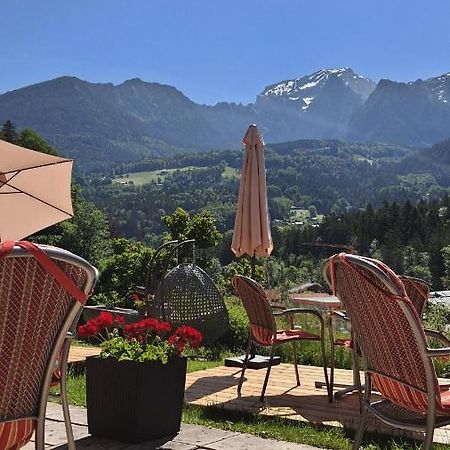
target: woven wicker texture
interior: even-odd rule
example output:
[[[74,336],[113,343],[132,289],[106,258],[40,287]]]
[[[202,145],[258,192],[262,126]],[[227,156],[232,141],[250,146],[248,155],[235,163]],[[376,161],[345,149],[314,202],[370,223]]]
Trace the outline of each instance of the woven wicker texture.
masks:
[[[150,314],[156,317],[164,318],[175,327],[187,325],[197,328],[203,335],[203,342],[213,342],[223,335],[229,328],[228,313],[223,298],[212,280],[206,272],[196,265],[190,264],[180,264],[167,273],[160,284],[159,288],[154,300]]]
[[[427,401],[427,381],[420,348],[414,334],[413,329],[400,305],[410,309],[417,318],[417,328],[422,336],[423,342],[426,342],[420,320],[412,304],[405,293],[399,297],[392,295],[381,279],[368,270],[346,260],[344,255],[341,260],[335,259],[335,290],[349,316],[356,339],[367,361],[368,371],[382,374],[373,376],[374,384],[384,397],[396,403],[420,412],[426,411]],[[383,264],[372,261],[402,290],[403,286],[397,276]],[[437,388],[437,379],[434,380]]]
[[[420,318],[422,318],[424,310],[426,306],[429,297],[430,289],[427,283],[423,281],[416,278],[405,276],[398,276],[403,283],[407,294],[412,303],[416,310]]]
[[[276,335],[277,330],[275,321],[270,304],[264,291],[261,286],[242,277],[236,276],[233,280],[233,285],[243,304],[249,319],[251,332],[254,340],[259,344],[265,346],[272,345]]]
[[[42,388],[42,382],[51,351],[68,311],[74,300],[53,276],[48,273],[34,257],[8,257],[0,260],[0,296],[1,300],[0,321],[0,420],[32,416],[37,413],[39,398]],[[85,280],[85,271],[67,263],[56,262],[60,267],[80,288]]]
[[[408,425],[425,427],[427,418],[426,414],[423,414],[406,409],[389,401],[381,401],[372,403],[371,407],[377,411],[380,414],[393,420],[399,420],[403,423]],[[436,416],[436,427],[442,426],[448,424],[450,420],[448,416]]]

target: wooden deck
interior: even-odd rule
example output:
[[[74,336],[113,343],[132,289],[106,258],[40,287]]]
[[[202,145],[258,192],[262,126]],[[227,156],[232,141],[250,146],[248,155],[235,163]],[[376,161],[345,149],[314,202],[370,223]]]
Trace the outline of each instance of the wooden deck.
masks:
[[[342,426],[355,429],[359,421],[359,403],[357,394],[347,395],[330,404],[325,389],[315,389],[315,381],[324,381],[323,368],[311,366],[300,366],[301,387],[295,386],[295,374],[293,366],[289,364],[282,364],[272,368],[264,403],[258,402],[266,370],[246,370],[246,381],[243,385],[241,398],[237,397],[236,389],[240,372],[237,368],[219,367],[203,371],[194,372],[187,375],[185,399],[187,403],[206,406],[215,406],[232,410],[238,410],[268,416],[276,416],[310,423],[319,425]],[[390,435],[402,436],[420,439],[420,435],[410,432],[402,432],[389,427],[376,419],[372,418],[367,429]],[[450,444],[450,426],[435,430],[434,441],[443,443]],[[352,373],[348,370],[336,369],[336,383],[351,384],[352,380]]]
[[[72,345],[70,349],[68,361],[69,367],[72,366],[79,367],[84,365],[87,357],[92,356],[97,356],[100,352],[100,347],[80,346],[76,346]]]
[[[242,395],[239,399],[236,391],[240,370],[223,366],[187,374],[185,398],[187,403],[205,406],[215,406],[231,410],[236,410],[268,416],[275,416],[322,425],[356,428],[359,421],[359,403],[357,394],[348,395],[330,404],[325,389],[315,389],[315,381],[324,381],[323,368],[312,366],[300,366],[301,387],[295,386],[295,375],[293,366],[289,364],[282,364],[273,367],[267,389],[264,403],[259,403],[259,397],[266,370],[247,370],[246,379],[242,388]],[[73,364],[82,364],[87,356],[98,354],[98,348],[84,347],[72,347],[70,352],[69,361]],[[401,432],[385,425],[377,420],[372,419],[367,428],[390,435],[410,437],[420,439],[419,435],[409,432]],[[450,426],[435,430],[434,441],[443,443],[450,444]],[[348,370],[336,369],[335,378],[336,383],[352,384],[352,373]]]

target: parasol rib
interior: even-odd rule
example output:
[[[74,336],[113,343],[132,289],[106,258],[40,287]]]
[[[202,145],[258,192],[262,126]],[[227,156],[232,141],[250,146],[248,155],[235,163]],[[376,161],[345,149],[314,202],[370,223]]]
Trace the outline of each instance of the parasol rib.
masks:
[[[21,172],[25,171],[39,168],[49,166],[61,164],[74,161],[71,159],[66,159],[64,160],[56,162],[46,163],[45,163],[34,166],[27,167],[19,170],[15,169],[8,171],[4,171],[0,172],[2,174],[7,174],[15,172],[17,172],[16,175]]]
[[[5,183],[3,183],[2,186],[7,186],[12,188],[16,190],[18,192],[0,193],[0,195],[11,194],[23,194],[32,198],[42,203],[71,217],[73,217],[73,214],[69,213],[66,211],[58,207],[53,205],[48,202],[18,188],[13,185],[9,184],[9,182]]]
[[[16,190],[16,192],[0,193],[0,195],[11,194],[23,194],[28,196],[46,205],[71,217],[74,215],[40,198],[22,190],[11,184],[10,185],[10,181],[20,173],[26,171],[48,166],[71,162],[71,159],[66,159],[66,160],[33,166],[18,170],[13,170],[5,172],[1,172],[2,175],[4,175],[15,172],[13,176],[8,180],[4,182],[0,180],[0,187],[7,186],[12,188]]]

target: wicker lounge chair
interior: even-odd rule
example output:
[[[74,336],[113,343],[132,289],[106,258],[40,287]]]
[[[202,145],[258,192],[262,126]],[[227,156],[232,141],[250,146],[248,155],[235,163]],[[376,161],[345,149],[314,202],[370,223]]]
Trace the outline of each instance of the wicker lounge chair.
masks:
[[[0,244],[0,298],[2,314],[0,316],[0,449],[5,450],[13,450],[25,445],[36,430],[36,449],[44,449],[44,437],[45,415],[48,392],[55,366],[58,359],[61,369],[62,400],[69,448],[75,449],[68,410],[65,386],[65,372],[68,349],[66,337],[68,331],[78,316],[97,278],[97,270],[84,260],[66,251],[51,247],[39,246],[23,241],[17,243],[7,242]]]
[[[450,355],[450,348],[436,349],[429,348],[421,321],[412,303],[406,293],[404,285],[398,276],[381,262],[363,257],[341,253],[330,258],[324,269],[325,278],[342,303],[349,316],[355,338],[358,342],[363,356],[365,376],[365,385],[363,405],[360,423],[353,448],[359,448],[366,425],[369,412],[391,426],[425,433],[424,449],[430,448],[435,428],[450,423],[450,392],[447,386],[439,386],[432,359],[444,355]],[[372,387],[382,396],[382,400],[372,398]]]
[[[325,380],[328,388],[328,377],[324,341],[324,321],[320,314],[316,311],[298,308],[293,308],[273,313],[272,308],[262,287],[255,281],[247,277],[237,275],[232,280],[233,286],[243,303],[245,309],[247,313],[250,324],[249,340],[237,390],[239,397],[241,394],[241,390],[244,379],[244,375],[248,364],[250,352],[252,345],[259,345],[271,348],[270,358],[260,398],[263,401],[270,373],[273,360],[275,346],[286,343],[291,343],[293,348],[293,357],[296,376],[297,386],[300,386],[300,381],[296,357],[296,348],[295,343],[300,340],[320,341],[323,361]],[[307,314],[314,315],[317,319],[320,326],[320,335],[307,332],[294,328],[293,317],[296,314]],[[275,316],[280,316],[285,315],[289,320],[290,328],[286,330],[278,330],[275,321]]]

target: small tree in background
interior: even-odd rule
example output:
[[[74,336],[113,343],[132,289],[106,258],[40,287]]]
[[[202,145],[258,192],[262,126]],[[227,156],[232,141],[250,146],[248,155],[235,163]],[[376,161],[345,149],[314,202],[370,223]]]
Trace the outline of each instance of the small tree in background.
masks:
[[[187,235],[190,229],[191,225],[191,220],[188,212],[181,208],[177,208],[172,214],[164,216],[161,218],[164,224],[168,229],[168,233],[165,237],[166,240],[183,240],[187,239]]]
[[[168,229],[167,240],[176,240],[195,239],[197,247],[204,248],[209,248],[215,246],[219,242],[222,237],[216,226],[216,220],[212,214],[206,210],[198,213],[191,217],[188,212],[181,208],[177,208],[171,215],[163,216],[162,220]]]
[[[17,134],[16,129],[12,122],[8,119],[3,125],[2,129],[0,133],[0,139],[4,140],[11,143],[15,144],[19,143],[17,141],[18,138]]]
[[[142,243],[122,238],[117,238],[110,241],[112,250],[112,254],[102,261],[100,279],[91,302],[97,304],[102,303],[111,306],[118,306],[135,307],[131,299],[131,295],[135,290],[136,286],[144,284],[148,265],[153,251],[147,247]]]
[[[17,140],[17,144],[26,148],[33,150],[39,151],[50,155],[57,156],[58,152],[53,147],[49,145],[47,141],[40,136],[33,130],[29,128],[24,128],[26,129],[21,130],[18,136]]]
[[[214,277],[220,274],[215,273],[216,265],[209,263],[212,261],[211,255],[207,255],[206,250],[217,245],[222,237],[221,233],[217,229],[215,217],[207,210],[202,211],[191,217],[188,212],[181,208],[177,208],[171,215],[163,216],[162,220],[168,229],[168,233],[165,234],[165,240],[178,240],[195,239],[196,246],[202,250],[201,253],[196,255],[196,263],[201,267],[211,273],[211,274]],[[180,255],[181,257],[189,255],[190,249],[185,248]]]

